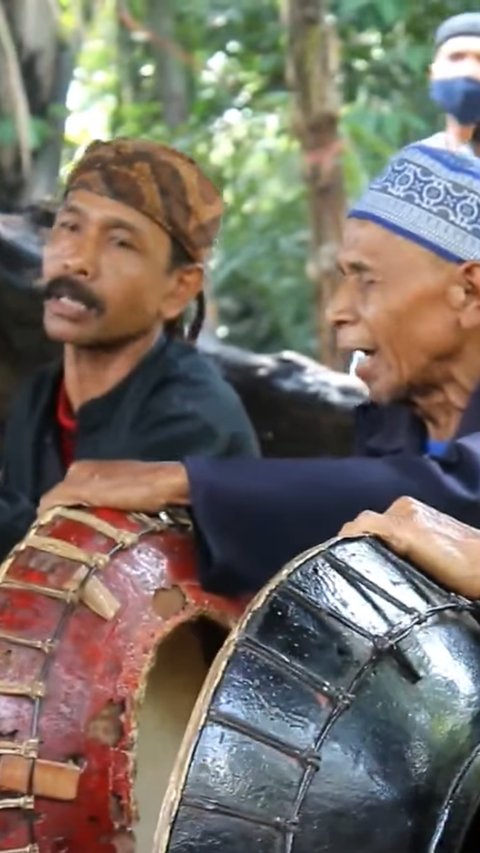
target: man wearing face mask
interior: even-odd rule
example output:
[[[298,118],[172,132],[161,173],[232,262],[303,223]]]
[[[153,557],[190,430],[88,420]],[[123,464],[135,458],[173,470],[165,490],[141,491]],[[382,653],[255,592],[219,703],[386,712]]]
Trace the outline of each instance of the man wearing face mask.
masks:
[[[430,96],[446,114],[445,129],[423,140],[423,144],[456,152],[466,156],[480,156],[480,12],[467,12],[447,19],[439,27],[435,36],[435,54],[430,70]],[[361,352],[355,352],[350,362],[349,373],[354,376],[362,356]]]
[[[436,51],[430,71],[430,94],[432,99],[446,113],[446,124],[444,130],[423,141],[429,145],[454,151],[470,156],[480,156],[480,12],[467,12],[448,19],[441,24],[436,33],[435,40]]]

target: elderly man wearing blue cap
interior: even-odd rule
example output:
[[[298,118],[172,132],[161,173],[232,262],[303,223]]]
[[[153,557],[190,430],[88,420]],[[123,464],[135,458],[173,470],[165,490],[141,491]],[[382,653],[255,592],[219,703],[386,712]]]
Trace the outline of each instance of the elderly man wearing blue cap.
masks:
[[[355,455],[347,459],[277,460],[267,459],[215,460],[191,457],[183,464],[81,463],[72,469],[64,482],[44,498],[43,505],[80,502],[153,512],[168,503],[191,504],[198,535],[201,579],[207,588],[229,594],[258,589],[287,559],[337,533],[343,524],[365,509],[383,513],[395,499],[407,494],[472,526],[480,527],[480,161],[417,143],[400,151],[350,212],[338,261],[344,278],[328,310],[341,349],[364,352],[358,372],[369,388],[371,401],[357,410],[357,439]]]
[[[445,129],[424,141],[430,145],[455,151],[471,156],[480,156],[480,12],[467,12],[447,19],[439,27],[435,36],[435,53],[430,72],[430,92],[432,99],[436,102],[446,115]]]

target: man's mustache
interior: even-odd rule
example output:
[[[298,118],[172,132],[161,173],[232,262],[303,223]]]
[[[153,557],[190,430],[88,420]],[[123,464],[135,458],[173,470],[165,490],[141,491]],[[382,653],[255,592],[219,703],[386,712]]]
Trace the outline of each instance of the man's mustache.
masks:
[[[105,304],[83,283],[72,277],[66,276],[60,276],[50,280],[41,286],[40,293],[42,301],[59,298],[64,296],[81,303],[88,309],[96,311],[99,315],[105,311]]]

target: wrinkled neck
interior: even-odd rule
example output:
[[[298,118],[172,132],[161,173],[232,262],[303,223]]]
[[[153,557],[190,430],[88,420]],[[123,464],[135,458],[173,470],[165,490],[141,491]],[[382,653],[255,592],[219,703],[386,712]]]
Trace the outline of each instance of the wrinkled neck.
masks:
[[[157,328],[149,334],[138,339],[120,344],[114,347],[77,347],[67,344],[64,348],[64,380],[66,392],[72,408],[75,412],[84,404],[107,393],[129,375],[157,341],[161,333]]]
[[[452,439],[457,431],[468,401],[467,396],[462,400],[458,394],[450,395],[447,389],[437,389],[424,396],[417,396],[413,402],[414,409],[424,422],[430,439],[437,441],[444,441]]]
[[[480,372],[478,368],[480,361],[480,353],[476,352],[476,358],[472,355],[468,358],[451,365],[447,376],[443,377],[442,381],[427,387],[413,391],[410,398],[413,408],[425,424],[429,438],[438,441],[444,441],[452,439],[457,432],[463,415],[475,390],[480,382]]]

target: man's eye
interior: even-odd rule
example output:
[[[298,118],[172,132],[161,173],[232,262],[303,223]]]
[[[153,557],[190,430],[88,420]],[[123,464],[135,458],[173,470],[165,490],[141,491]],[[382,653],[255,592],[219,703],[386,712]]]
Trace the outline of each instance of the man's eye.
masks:
[[[73,232],[79,229],[77,223],[70,220],[59,220],[61,221],[57,222],[57,226],[59,229],[66,230]]]
[[[114,245],[119,248],[129,250],[134,250],[135,248],[134,244],[131,241],[124,237],[112,236],[111,240]]]

